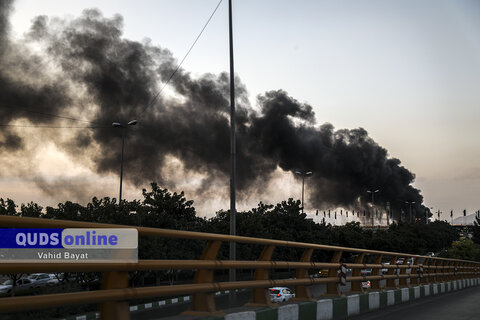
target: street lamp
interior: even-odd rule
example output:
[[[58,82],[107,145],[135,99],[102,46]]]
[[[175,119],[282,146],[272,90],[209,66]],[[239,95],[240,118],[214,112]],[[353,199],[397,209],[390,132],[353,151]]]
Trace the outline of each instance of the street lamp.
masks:
[[[406,201],[404,202],[410,205],[409,208],[409,216],[410,214],[409,222],[412,223],[412,204],[415,204],[415,202],[412,202]]]
[[[121,202],[122,196],[122,192],[123,172],[123,166],[124,152],[124,148],[125,134],[127,126],[137,125],[137,120],[132,120],[128,122],[126,126],[118,122],[113,122],[112,125],[114,128],[118,128],[118,127],[122,128],[122,144],[121,163],[120,182],[119,202],[119,205]]]
[[[374,203],[374,194],[380,191],[379,190],[378,188],[377,190],[371,191],[373,190],[368,190],[365,192],[370,193],[372,194],[372,210],[375,210]],[[375,211],[372,211],[372,228],[374,224],[373,213]]]
[[[304,212],[304,185],[305,177],[312,175],[312,172],[310,171],[305,173],[299,172],[301,171],[296,171],[295,174],[300,175],[302,178],[302,215]]]

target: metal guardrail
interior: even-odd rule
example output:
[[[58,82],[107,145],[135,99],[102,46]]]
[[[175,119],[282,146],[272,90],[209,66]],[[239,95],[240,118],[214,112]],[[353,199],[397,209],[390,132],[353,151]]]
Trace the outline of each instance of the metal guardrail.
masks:
[[[352,275],[343,280],[351,283],[351,292],[362,292],[361,282],[371,281],[371,288],[375,290],[421,284],[426,284],[480,276],[480,271],[478,262],[363,249],[257,238],[175,230],[73,221],[7,216],[0,216],[0,227],[45,228],[136,228],[139,234],[158,237],[203,240],[208,241],[199,260],[140,260],[136,263],[5,263],[0,265],[0,274],[44,272],[104,272],[101,290],[93,291],[0,298],[0,313],[46,308],[66,305],[100,303],[101,319],[130,319],[128,300],[188,294],[193,294],[190,314],[218,314],[214,300],[214,292],[224,290],[253,289],[251,305],[267,305],[271,303],[267,288],[275,286],[295,286],[296,300],[312,300],[308,286],[318,284],[326,284],[326,295],[340,295],[339,285],[340,283],[339,270],[341,266],[352,269]],[[133,288],[129,287],[128,272],[142,270],[168,270],[171,269],[195,270],[194,283],[177,285]],[[218,260],[217,256],[221,245],[233,241],[239,243],[260,245],[264,248],[257,261],[240,261]],[[231,268],[240,269],[255,269],[252,281],[214,282],[214,270]],[[303,253],[299,261],[272,261],[273,251],[278,247],[303,249]],[[296,269],[295,279],[269,279],[269,269]],[[315,250],[332,252],[332,259],[327,262],[312,262],[311,258]],[[328,276],[324,278],[311,278],[308,270],[328,269]],[[355,263],[342,263],[342,256],[345,253],[356,253]],[[371,269],[371,275],[361,275],[361,269]],[[373,256],[374,263],[363,263],[367,256]],[[386,280],[386,287],[380,288],[380,280]],[[397,264],[398,258],[404,258],[402,264]],[[381,262],[387,259],[391,260],[389,264]]]

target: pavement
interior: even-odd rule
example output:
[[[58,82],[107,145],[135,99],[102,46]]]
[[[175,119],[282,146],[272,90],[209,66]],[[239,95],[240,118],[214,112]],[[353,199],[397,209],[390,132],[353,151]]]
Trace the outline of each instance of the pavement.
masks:
[[[402,304],[393,306],[355,317],[349,317],[353,320],[382,320],[386,319],[391,320],[421,320],[476,320],[480,319],[480,287],[472,287],[439,295],[427,297]]]

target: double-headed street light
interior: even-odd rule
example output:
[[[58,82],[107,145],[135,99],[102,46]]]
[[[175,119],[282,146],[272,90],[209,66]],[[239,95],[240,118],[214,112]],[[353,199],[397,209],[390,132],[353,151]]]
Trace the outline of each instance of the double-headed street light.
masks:
[[[113,122],[112,125],[113,127],[118,128],[118,127],[122,128],[122,143],[121,162],[120,182],[119,203],[118,201],[119,205],[121,202],[122,196],[122,192],[123,172],[123,166],[124,152],[124,148],[125,134],[127,126],[137,125],[137,120],[132,120],[128,122],[126,126],[118,122]]]
[[[304,212],[304,185],[305,177],[312,175],[312,173],[311,171],[304,173],[305,172],[296,171],[295,174],[300,175],[302,178],[302,215]]]
[[[373,194],[372,195],[372,211],[373,209],[372,213],[371,218],[372,216],[372,227],[374,224],[373,212],[375,211],[374,202],[374,194],[380,191],[379,189],[375,190],[368,190],[365,192]]]

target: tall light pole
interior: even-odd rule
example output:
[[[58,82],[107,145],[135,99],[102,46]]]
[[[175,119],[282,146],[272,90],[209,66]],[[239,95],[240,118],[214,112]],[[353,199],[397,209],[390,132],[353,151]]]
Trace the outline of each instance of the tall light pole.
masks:
[[[409,222],[412,223],[412,204],[415,204],[415,202],[413,202],[405,201],[405,203],[409,204],[409,216],[410,214]]]
[[[124,152],[124,148],[125,134],[127,126],[137,125],[137,120],[132,120],[128,122],[126,126],[118,122],[114,122],[113,121],[112,126],[116,128],[118,127],[122,128],[122,143],[121,162],[120,182],[119,202],[120,205],[122,198],[122,193],[123,173],[123,166]]]
[[[295,174],[300,175],[302,178],[302,215],[304,212],[304,185],[305,177],[312,175],[312,172],[310,171],[305,173],[298,171],[296,171]]]
[[[375,190],[369,190],[365,191],[368,193],[371,193],[372,197],[372,216],[371,214],[372,220],[371,218],[372,222],[372,228],[374,224],[373,213],[375,209],[374,204],[374,194],[380,191],[379,189]]]
[[[235,105],[235,92],[234,63],[233,40],[232,8],[232,0],[229,0],[228,4],[229,32],[229,42],[230,86],[230,123],[231,127],[230,134],[231,175],[230,180],[230,236],[236,236],[236,148],[235,125],[236,118]],[[232,241],[229,244],[229,260],[236,260],[236,243]],[[236,269],[230,267],[229,272],[229,281],[232,282],[236,281]],[[230,290],[229,299],[230,304],[232,304],[236,301],[234,290]]]

